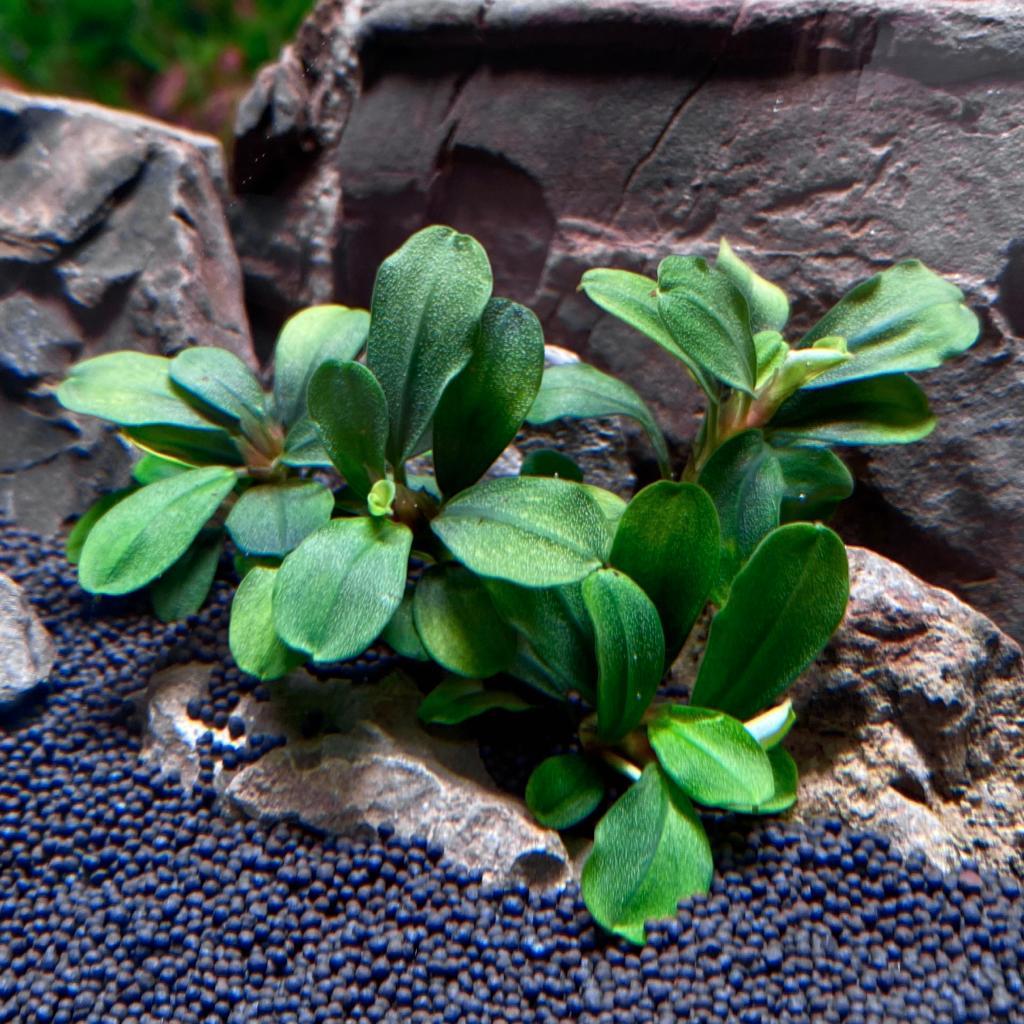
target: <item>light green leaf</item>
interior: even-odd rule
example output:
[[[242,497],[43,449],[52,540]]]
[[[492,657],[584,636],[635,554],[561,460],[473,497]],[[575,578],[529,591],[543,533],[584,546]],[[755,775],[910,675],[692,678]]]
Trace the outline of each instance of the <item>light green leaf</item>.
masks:
[[[390,479],[382,479],[374,483],[367,497],[367,510],[371,516],[377,517],[392,516],[394,511],[393,505],[397,492],[396,484]]]
[[[483,582],[462,566],[447,564],[427,570],[417,583],[413,601],[414,622],[421,641],[434,660],[451,672],[470,678],[486,678],[506,670],[516,653],[516,632],[499,614]]]
[[[756,355],[746,301],[743,295],[722,271],[709,267],[704,259],[697,257],[669,256],[659,266],[658,289],[658,306],[662,319],[680,348],[708,374],[737,389],[752,394],[756,379]]]
[[[264,421],[266,415],[264,395],[259,382],[242,360],[228,350],[211,347],[193,347],[182,351],[171,361],[169,370],[172,383],[186,393],[187,400],[204,416],[235,430],[244,424]]]
[[[305,661],[303,654],[286,646],[276,632],[273,613],[273,596],[278,570],[258,567],[250,570],[244,577],[234,597],[231,607],[229,629],[229,646],[239,669],[262,680],[278,679]]]
[[[451,499],[432,522],[432,528],[456,558],[478,575],[496,577],[526,586],[547,587],[578,581],[602,565],[611,545],[603,509],[584,485],[558,479],[534,477],[513,477],[485,481]]]
[[[334,520],[312,534],[284,560],[276,578],[273,601],[275,627],[285,644],[309,654],[314,661],[324,663],[344,660],[363,652],[378,636],[397,610],[403,595],[412,536],[408,527],[383,519],[359,518]]]
[[[715,617],[690,702],[699,707],[716,708],[741,719],[751,717],[777,699],[804,668],[819,654],[844,616],[849,590],[848,567],[845,546],[837,535],[824,526],[798,523],[780,527],[767,536],[734,580],[728,601]]]
[[[65,551],[68,562],[74,565],[78,564],[84,544],[90,532],[104,514],[134,492],[137,488],[129,486],[100,496],[74,524],[68,534],[65,545]]]
[[[804,347],[831,334],[844,337],[853,360],[819,377],[808,386],[812,388],[830,387],[841,382],[888,374],[922,371],[940,366],[944,361],[970,348],[979,336],[979,323],[975,314],[964,305],[962,292],[917,260],[909,260],[889,268],[855,287],[802,338],[799,346]]]
[[[367,311],[338,305],[318,305],[298,312],[286,322],[277,339],[274,360],[274,402],[277,418],[289,428],[306,415],[306,395],[310,380],[321,363],[331,360],[344,362],[355,359],[366,342],[370,318]]]
[[[758,715],[744,723],[744,728],[756,739],[763,749],[769,750],[778,745],[790,731],[796,719],[791,700],[787,700],[781,704],[762,712]]]
[[[848,445],[911,443],[927,436],[934,429],[936,421],[921,388],[908,376],[897,374],[851,381],[828,388],[802,389],[791,396],[776,412],[766,429],[772,440],[782,443],[795,441]]]
[[[282,557],[298,546],[306,537],[329,521],[334,507],[334,498],[330,490],[315,481],[288,480],[278,483],[255,486],[245,491],[231,510],[226,521],[226,527],[236,545],[247,555]]]
[[[156,454],[148,453],[143,455],[133,467],[132,476],[137,483],[144,486],[169,477],[177,475],[182,472],[196,467],[180,460],[166,457]]]
[[[537,449],[528,454],[524,459],[520,469],[520,476],[535,476],[556,477],[567,480],[579,482],[583,482],[583,473],[579,466],[570,458],[555,450],[549,449]]]
[[[647,405],[630,386],[584,363],[569,363],[549,367],[544,370],[541,386],[527,417],[529,423],[537,425],[564,418],[579,419],[618,415],[627,416],[637,421],[647,433],[655,452],[662,473],[668,475],[671,471],[668,451],[663,435]]]
[[[210,590],[224,545],[223,532],[219,529],[204,529],[181,558],[153,583],[150,595],[157,618],[166,623],[177,621],[197,613],[202,607]]]
[[[485,687],[479,680],[452,676],[442,681],[421,703],[418,710],[418,718],[427,724],[456,725],[492,710],[521,711],[530,710],[532,706],[517,695],[509,692]]]
[[[540,384],[544,363],[544,344],[543,331],[537,317],[526,307],[506,299],[490,299],[472,339],[472,356],[469,362],[445,389],[437,408],[433,430],[433,456],[438,481],[444,494],[453,495],[478,481],[516,435],[529,411]]]
[[[432,226],[419,231],[380,265],[374,288],[366,363],[377,378],[386,396],[390,422],[388,458],[395,467],[413,454],[419,440],[430,423],[445,388],[470,360],[476,328],[492,290],[492,275],[486,253],[476,240],[444,226]]]
[[[590,912],[601,926],[639,945],[645,941],[645,921],[674,915],[680,899],[709,890],[714,866],[708,839],[688,799],[654,764],[646,766],[642,777],[613,805],[595,829],[594,848],[584,868],[581,881],[583,898]]]
[[[781,522],[827,520],[839,504],[853,493],[854,481],[849,469],[833,452],[823,448],[796,446],[775,447],[775,455],[782,470],[784,486],[780,512]]]
[[[783,813],[796,803],[798,784],[798,771],[797,766],[790,754],[782,746],[775,746],[767,751],[767,757],[773,772],[773,793],[771,797],[759,805],[737,804],[722,808],[739,813],[765,815]]]
[[[526,803],[536,820],[545,827],[560,830],[570,828],[590,816],[600,804],[605,795],[605,785],[600,771],[591,760],[578,754],[566,754],[548,758],[535,768],[528,781],[525,794]]]
[[[664,771],[691,799],[706,806],[717,807],[745,804],[757,805],[770,799],[774,791],[773,773],[768,758],[758,742],[739,721],[719,711],[684,705],[673,705],[661,708],[648,727],[648,738]]]
[[[398,608],[381,633],[381,639],[391,647],[399,656],[413,660],[424,661],[430,660],[430,656],[424,647],[416,630],[413,615],[413,591],[407,590]]]
[[[587,577],[583,584],[583,600],[593,622],[599,671],[597,690],[598,734],[607,743],[616,742],[639,724],[658,687],[664,670],[665,647],[657,611],[642,589],[628,577],[613,569],[603,569]]]
[[[309,414],[333,463],[355,493],[366,498],[373,484],[385,476],[385,448],[388,430],[388,410],[383,391],[373,374],[365,367],[355,362],[328,361],[321,364],[311,377],[307,395]]]
[[[757,363],[756,390],[760,391],[783,365],[790,350],[782,335],[776,331],[766,330],[754,334],[754,343]]]
[[[286,435],[283,455],[281,461],[286,465],[293,467],[327,468],[332,466],[331,459],[326,450],[317,427],[308,416],[303,416],[295,422]]]
[[[746,299],[749,311],[751,330],[756,333],[763,331],[782,331],[789,317],[789,301],[782,289],[755,273],[752,268],[733,251],[724,236],[721,240],[715,268],[725,273]]]
[[[718,517],[711,498],[702,488],[692,484],[659,481],[641,490],[628,505],[616,533],[610,558],[611,564],[641,586],[658,611],[664,634],[667,662],[674,659],[707,601],[711,589],[717,579],[720,548]]]
[[[234,471],[223,467],[208,467],[188,471],[140,489],[116,505],[97,522],[87,537],[79,562],[79,579],[82,587],[92,593],[121,594],[137,590],[162,574],[179,559],[233,488],[237,479]]]
[[[607,535],[607,549],[610,550],[614,537],[627,506],[625,500],[614,493],[597,486],[584,483],[579,485],[589,493],[600,507],[605,519]]]

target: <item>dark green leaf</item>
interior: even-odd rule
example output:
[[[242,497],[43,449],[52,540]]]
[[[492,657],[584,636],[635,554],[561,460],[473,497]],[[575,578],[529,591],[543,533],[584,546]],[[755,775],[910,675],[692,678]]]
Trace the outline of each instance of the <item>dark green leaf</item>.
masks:
[[[407,591],[398,608],[381,633],[381,639],[391,647],[399,656],[413,660],[426,661],[430,660],[430,656],[424,647],[416,630],[413,615],[413,591]]]
[[[79,579],[83,588],[93,593],[122,594],[139,589],[163,573],[181,557],[236,483],[236,472],[223,467],[210,467],[188,471],[140,489],[116,505],[96,523],[86,540],[79,563]]]
[[[575,582],[601,566],[611,545],[603,509],[584,485],[558,479],[534,477],[515,477],[485,481],[451,499],[432,522],[432,528],[456,558],[478,575],[497,577],[527,586],[543,587]]]
[[[725,273],[746,299],[749,311],[751,330],[756,333],[763,331],[782,331],[789,317],[789,301],[782,289],[758,275],[733,251],[724,236],[721,240],[715,267]]]
[[[658,291],[658,306],[662,319],[679,347],[708,374],[737,389],[752,393],[756,379],[756,357],[746,300],[726,274],[710,267],[701,257],[668,256],[659,266]]]
[[[276,679],[285,675],[305,660],[302,654],[286,646],[277,634],[274,624],[273,599],[277,570],[257,567],[247,572],[232,601],[229,628],[229,646],[239,669],[264,680]]]
[[[445,389],[437,408],[433,431],[433,457],[438,480],[443,494],[454,495],[477,481],[514,438],[529,411],[540,384],[544,363],[544,333],[537,318],[528,308],[505,299],[490,299],[473,337],[472,358]]]
[[[525,457],[520,469],[520,476],[535,476],[554,477],[579,482],[583,482],[583,474],[581,469],[572,459],[557,451],[550,449],[539,449],[532,452]]]
[[[710,807],[763,803],[770,799],[774,791],[774,781],[770,762],[757,740],[745,729],[743,723],[718,711],[683,705],[663,707],[648,726],[648,738],[664,771],[692,800]]]
[[[175,475],[192,468],[197,468],[189,463],[155,454],[148,453],[143,455],[133,467],[132,476],[137,483],[144,486]]]
[[[878,375],[920,371],[938,367],[947,359],[968,349],[977,339],[979,328],[977,317],[963,304],[963,295],[955,285],[944,280],[917,260],[909,260],[889,268],[855,287],[800,340],[801,348],[829,335],[843,336],[854,359],[814,380],[808,387],[817,388]]]
[[[693,484],[659,481],[641,490],[628,505],[617,530],[610,558],[611,563],[640,585],[658,610],[664,634],[667,661],[674,659],[707,601],[711,589],[718,577],[720,539],[717,513],[711,499],[703,489]]]
[[[226,526],[235,544],[246,554],[261,556],[283,556],[294,549],[310,534],[328,522],[334,507],[334,497],[326,487],[313,481],[290,480],[252,487],[243,493],[227,517]]]
[[[65,546],[66,556],[70,564],[77,565],[80,559],[83,546],[90,532],[104,514],[135,491],[135,487],[127,487],[100,496],[75,523],[68,534]]]
[[[183,462],[191,466],[238,466],[244,462],[239,448],[234,439],[223,429],[201,430],[175,426],[155,425],[125,428],[121,432],[128,440],[143,452]]]
[[[828,388],[801,389],[785,401],[766,428],[772,438],[780,442],[799,441],[846,445],[911,443],[926,436],[933,430],[936,422],[923,391],[911,378],[900,374],[851,381]]]
[[[760,815],[777,814],[787,810],[795,804],[797,798],[798,778],[798,768],[791,756],[782,746],[776,746],[767,751],[767,757],[773,773],[773,795],[759,805],[739,804],[729,806],[725,809],[735,812]]]
[[[263,390],[258,381],[242,360],[228,350],[212,347],[193,347],[182,351],[171,361],[169,370],[172,383],[187,393],[187,399],[205,417],[234,429],[246,424],[263,421],[266,414]]]
[[[519,711],[530,710],[532,706],[515,694],[505,691],[487,688],[478,680],[452,676],[441,682],[421,703],[417,713],[420,720],[428,724],[455,725],[493,710]]]
[[[603,569],[587,577],[583,584],[583,599],[593,622],[599,671],[597,690],[598,733],[605,742],[616,742],[638,725],[656,691],[664,670],[665,647],[657,611],[642,589],[626,576],[614,569]]]
[[[365,499],[373,484],[385,476],[385,448],[388,430],[388,410],[383,391],[371,372],[359,363],[329,361],[320,365],[310,380],[307,397],[309,413],[318,430],[324,446],[335,466],[355,493]]]
[[[636,420],[645,430],[653,446],[662,472],[667,475],[670,471],[668,450],[663,436],[647,405],[633,389],[626,384],[584,363],[568,363],[545,368],[540,389],[527,417],[528,422],[537,425],[563,418],[577,419],[617,415],[627,416]]]
[[[708,642],[691,698],[693,705],[719,709],[738,718],[749,718],[773,702],[824,647],[844,615],[849,589],[846,549],[839,537],[825,526],[798,523],[782,526],[767,536],[734,580],[728,601],[712,621]]]
[[[483,582],[463,567],[451,563],[429,569],[417,582],[413,603],[414,622],[421,641],[434,660],[450,671],[466,677],[486,678],[503,671],[509,666],[516,652],[516,633],[499,614]]]
[[[527,784],[525,796],[527,805],[538,822],[545,827],[560,830],[572,827],[591,815],[604,799],[605,788],[601,772],[589,759],[578,754],[566,754],[548,758],[534,769]]]
[[[151,597],[155,613],[162,622],[173,622],[197,613],[202,607],[210,590],[223,548],[223,533],[220,529],[203,530],[181,558],[152,584]]]
[[[367,311],[338,305],[319,305],[300,311],[286,322],[277,340],[274,359],[274,401],[277,418],[286,426],[290,427],[306,415],[306,394],[310,380],[319,366],[327,360],[348,361],[358,356],[366,341],[370,319]]]
[[[706,834],[687,797],[653,764],[646,767],[641,778],[610,809],[595,829],[594,847],[583,870],[581,884],[585,904],[601,926],[640,945],[645,941],[645,921],[674,915],[680,899],[709,890],[713,871],[712,855]]]
[[[320,434],[312,420],[307,416],[303,416],[295,422],[288,432],[285,441],[282,461],[285,465],[297,467],[327,468],[333,464],[324,446]]]
[[[825,520],[831,516],[838,504],[852,494],[854,485],[853,477],[843,462],[828,449],[798,446],[775,447],[775,454],[783,473],[784,487],[780,516],[781,522]]]
[[[483,248],[474,239],[443,226],[431,226],[413,235],[401,248],[380,265],[374,288],[366,362],[380,383],[386,397],[390,421],[388,455],[392,465],[400,465],[411,455],[431,420],[444,390],[470,359],[475,331],[492,289],[491,269]]]
[[[362,518],[334,520],[312,534],[284,560],[276,580],[273,599],[275,628],[286,645],[308,653],[316,663],[340,661],[361,653],[378,636],[397,610],[403,595],[412,536],[410,529],[389,520]]]

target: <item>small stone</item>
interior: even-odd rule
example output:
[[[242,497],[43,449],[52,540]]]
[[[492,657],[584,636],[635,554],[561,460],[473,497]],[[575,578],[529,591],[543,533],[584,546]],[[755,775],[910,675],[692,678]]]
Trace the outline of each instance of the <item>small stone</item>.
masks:
[[[0,573],[0,711],[8,710],[29,694],[49,675],[54,659],[54,647],[48,632],[18,585],[6,575]]]

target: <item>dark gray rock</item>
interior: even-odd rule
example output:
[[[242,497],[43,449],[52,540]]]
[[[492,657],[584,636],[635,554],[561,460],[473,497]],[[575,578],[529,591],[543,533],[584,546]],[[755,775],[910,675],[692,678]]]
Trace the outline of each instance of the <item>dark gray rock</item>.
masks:
[[[29,602],[16,583],[4,574],[0,574],[0,711],[8,710],[29,694],[49,675],[55,654],[51,638]]]
[[[260,332],[269,337],[292,306],[331,295],[365,304],[376,266],[409,232],[436,220],[477,234],[493,256],[497,290],[536,308],[552,342],[574,348],[641,389],[677,444],[692,436],[697,396],[671,358],[603,315],[575,290],[583,270],[602,264],[649,271],[670,250],[712,254],[721,234],[795,296],[794,330],[802,329],[857,281],[891,262],[914,254],[959,283],[984,320],[983,341],[964,359],[924,378],[941,423],[929,440],[902,450],[874,450],[855,456],[862,483],[841,524],[849,539],[867,543],[970,599],[1018,637],[1024,635],[1024,413],[1018,395],[1024,383],[1024,231],[1020,215],[1024,193],[1012,169],[1024,161],[1024,135],[1014,129],[1024,97],[1024,10],[1009,0],[920,4],[904,0],[835,4],[820,0],[641,3],[630,0],[472,0],[323,0],[278,64],[264,71],[242,111],[236,178],[241,200],[234,219],[250,289],[268,297]]]
[[[0,510],[44,533],[55,528],[68,514],[81,511],[96,491],[123,475],[127,458],[96,424],[61,412],[48,392],[75,359],[121,349],[170,354],[192,344],[222,346],[253,362],[240,270],[224,211],[226,192],[222,154],[218,141],[143,118],[69,100],[33,97],[0,90],[0,423],[8,440],[0,460]]]

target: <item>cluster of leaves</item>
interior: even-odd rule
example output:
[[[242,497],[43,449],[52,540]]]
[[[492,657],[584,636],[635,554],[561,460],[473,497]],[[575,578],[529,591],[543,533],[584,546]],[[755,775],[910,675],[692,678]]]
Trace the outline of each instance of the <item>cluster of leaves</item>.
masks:
[[[627,784],[599,821],[583,878],[584,898],[601,925],[639,943],[646,920],[672,913],[679,899],[709,886],[712,856],[694,805],[745,813],[778,813],[796,799],[796,766],[780,744],[794,718],[783,692],[825,644],[843,615],[849,591],[845,546],[819,519],[847,490],[848,475],[824,444],[855,439],[909,440],[932,422],[905,429],[907,395],[921,395],[903,372],[931,364],[969,345],[960,294],[918,264],[902,264],[854,290],[792,350],[780,336],[789,303],[723,245],[716,268],[683,256],[664,260],[658,282],[614,270],[591,271],[582,284],[591,296],[675,353],[710,397],[708,417],[683,480],[674,481],[667,446],[648,408],[632,388],[582,363],[544,367],[544,340],[536,316],[519,304],[492,296],[491,265],[475,239],[433,226],[412,237],[379,268],[369,313],[336,306],[312,308],[288,321],[277,344],[273,395],[264,395],[249,369],[227,352],[192,348],[170,361],[126,352],[77,365],[57,393],[68,408],[110,419],[146,454],[135,467],[138,487],[105,498],[79,522],[68,541],[86,590],[120,594],[151,583],[156,610],[171,617],[196,609],[208,588],[227,531],[242,580],[231,607],[230,644],[240,667],[268,680],[305,661],[331,663],[356,656],[381,637],[407,658],[433,661],[450,673],[425,699],[419,715],[428,724],[455,724],[492,709],[522,710],[529,691],[579,707],[579,752],[543,761],[530,779],[526,800],[540,822],[556,828],[576,827]],[[487,471],[524,424],[611,414],[631,416],[646,429],[664,477],[628,501],[588,483],[567,453],[534,453],[516,477],[486,479]],[[715,611],[690,703],[657,699],[659,684],[709,602]]]

